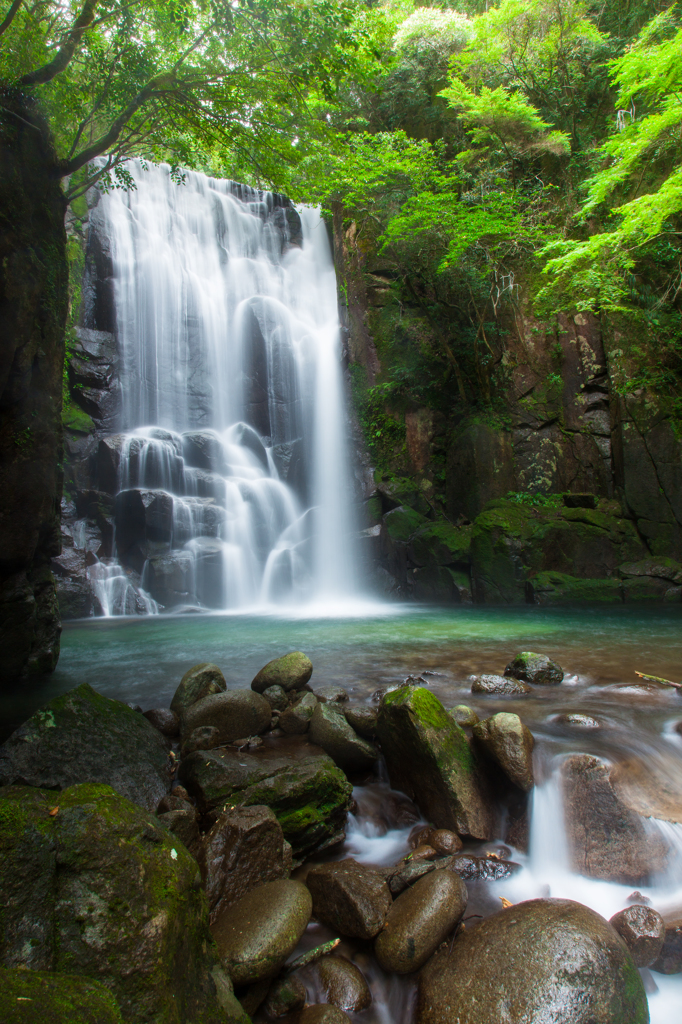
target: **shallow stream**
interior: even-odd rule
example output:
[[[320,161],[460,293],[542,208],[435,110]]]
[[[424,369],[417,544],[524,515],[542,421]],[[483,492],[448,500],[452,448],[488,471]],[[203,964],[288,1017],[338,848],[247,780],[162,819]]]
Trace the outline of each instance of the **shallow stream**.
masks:
[[[315,665],[311,686],[334,683],[344,686],[353,701],[370,701],[377,690],[417,676],[449,707],[466,702],[483,718],[503,709],[518,713],[534,734],[536,776],[529,852],[511,851],[523,870],[499,882],[474,883],[470,908],[485,916],[499,907],[499,896],[515,902],[542,895],[571,897],[609,917],[624,906],[634,887],[587,879],[572,873],[567,865],[557,768],[564,754],[586,751],[616,762],[636,758],[682,810],[682,735],[675,727],[682,722],[682,692],[641,682],[636,670],[679,682],[682,678],[682,609],[462,609],[448,610],[367,605],[360,616],[311,617],[232,615],[173,616],[82,621],[66,624],[58,670],[36,686],[17,685],[0,696],[1,740],[44,702],[85,681],[105,695],[149,708],[168,705],[182,674],[200,660],[218,663],[231,687],[246,687],[262,664],[292,649],[305,650]],[[393,863],[408,851],[407,839],[415,820],[415,811],[380,782],[355,790],[359,810],[350,820],[346,845],[334,856],[352,856],[368,864]],[[506,697],[471,695],[469,674],[501,671],[520,649],[544,652],[560,663],[566,675],[562,686],[536,688],[528,696]],[[371,982],[374,1006],[356,1017],[360,1021],[401,1024],[409,1019],[410,983],[386,978],[362,950],[348,950]],[[682,913],[682,825],[652,822],[651,829],[662,831],[673,852],[667,876],[638,891],[667,918]],[[652,1024],[678,1024],[682,1005],[682,977],[645,973]],[[593,719],[599,727],[587,728],[555,721],[569,712]],[[304,938],[309,947],[329,937],[315,925]]]

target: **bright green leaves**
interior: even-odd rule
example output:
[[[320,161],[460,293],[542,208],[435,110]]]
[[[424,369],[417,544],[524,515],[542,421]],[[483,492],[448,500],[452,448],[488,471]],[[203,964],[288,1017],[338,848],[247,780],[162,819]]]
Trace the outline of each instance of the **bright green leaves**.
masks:
[[[448,88],[439,93],[459,112],[465,124],[474,126],[468,133],[475,145],[501,147],[510,156],[545,150],[558,155],[570,151],[570,140],[564,133],[552,130],[552,126],[543,120],[527,98],[518,92],[508,92],[502,85],[493,90],[483,85],[478,94],[460,80],[454,79]]]

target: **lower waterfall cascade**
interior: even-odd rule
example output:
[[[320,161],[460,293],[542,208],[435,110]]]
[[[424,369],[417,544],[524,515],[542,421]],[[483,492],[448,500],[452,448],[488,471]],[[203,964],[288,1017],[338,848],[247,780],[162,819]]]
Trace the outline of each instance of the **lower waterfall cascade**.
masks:
[[[351,491],[345,446],[345,416],[335,274],[325,224],[315,209],[295,210],[284,197],[188,171],[182,184],[173,181],[168,166],[143,165],[138,161],[129,165],[136,189],[101,196],[91,228],[98,244],[109,256],[112,317],[119,355],[120,431],[99,441],[99,473],[115,477],[115,530],[112,557],[93,560],[88,573],[103,615],[152,614],[164,609],[227,610],[343,600],[355,591]]]

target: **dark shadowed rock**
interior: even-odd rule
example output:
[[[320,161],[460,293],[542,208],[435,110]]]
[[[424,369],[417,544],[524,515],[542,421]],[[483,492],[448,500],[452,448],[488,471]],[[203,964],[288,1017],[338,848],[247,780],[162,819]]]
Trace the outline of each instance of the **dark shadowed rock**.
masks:
[[[565,820],[573,870],[590,877],[630,884],[640,884],[664,869],[669,851],[668,845],[660,835],[647,831],[639,815],[621,800],[613,785],[613,768],[592,755],[576,754],[570,756],[562,766]]]
[[[436,862],[427,860],[415,861],[403,861],[386,872],[386,880],[391,893],[396,896],[415,883],[419,878],[436,869]]]
[[[181,717],[181,733],[184,738],[197,728],[211,726],[219,730],[219,743],[229,743],[237,739],[257,735],[265,731],[269,727],[272,715],[269,703],[259,694],[250,689],[226,691],[202,698],[184,711]]]
[[[258,672],[251,684],[251,688],[259,693],[272,686],[279,685],[286,691],[299,690],[307,684],[312,674],[313,668],[312,663],[308,657],[301,652],[291,652],[291,653],[269,662]]]
[[[317,918],[345,937],[367,939],[373,938],[382,928],[392,900],[387,884],[378,872],[351,859],[326,864],[310,869],[305,882],[312,894],[314,914]]]
[[[174,737],[178,735],[180,726],[179,716],[174,712],[165,708],[155,708],[144,712],[144,716],[150,723],[155,728],[165,736],[170,737]]]
[[[448,714],[434,694],[422,687],[403,686],[385,695],[379,709],[378,734],[392,786],[404,792],[415,801],[426,818],[439,828],[445,828],[483,840],[493,838],[494,824],[490,802],[483,788],[475,761],[463,731]]]
[[[569,900],[547,899],[523,902],[460,932],[451,948],[445,944],[420,974],[416,1024],[451,1024],[458,1020],[467,1024],[496,1024],[503,1021],[561,1024],[648,1024],[649,1018],[646,994],[639,974],[625,943],[611,926],[593,910]]]
[[[346,772],[362,772],[370,770],[379,758],[376,748],[368,741],[361,738],[348,723],[342,709],[335,703],[317,703],[311,716],[309,729],[310,741],[318,745]]]
[[[157,815],[158,822],[167,829],[197,858],[200,853],[200,843],[201,839],[194,809],[174,809]]]
[[[508,664],[505,670],[505,676],[513,677],[535,685],[557,685],[562,682],[564,673],[560,666],[545,655],[531,652],[521,652]]]
[[[343,703],[348,701],[348,693],[343,687],[335,685],[326,685],[317,688],[313,691],[320,702],[324,703]]]
[[[201,890],[197,863],[184,847],[146,811],[122,798],[108,786],[78,784],[59,793],[57,813],[50,814],[56,804],[54,792],[26,787],[8,787],[0,790],[0,903],[3,907],[3,938],[0,947],[0,965],[70,973],[99,980],[114,994],[125,1021],[160,1020],[201,1020],[216,1024],[224,1022],[211,972],[218,965],[210,941],[207,904]]]
[[[534,746],[534,740],[530,731],[516,714],[502,712],[491,717],[473,727],[473,735],[482,746],[488,756],[497,762],[512,783],[528,793],[534,785],[532,750]]]
[[[212,931],[223,965],[236,985],[251,983],[275,975],[296,946],[310,919],[312,904],[310,893],[302,883],[287,879],[269,882],[252,890],[218,915],[212,926]]]
[[[318,702],[316,696],[311,693],[305,693],[302,698],[282,712],[279,717],[279,727],[286,734],[300,735],[307,732],[315,708]]]
[[[184,711],[203,698],[226,691],[226,683],[222,672],[216,665],[209,663],[200,663],[186,672],[177,688],[170,705],[171,710],[181,717]]]
[[[457,854],[444,861],[442,866],[456,873],[465,881],[496,881],[508,877],[521,870],[521,865],[512,861],[501,860],[493,857],[483,857],[466,854]],[[434,867],[440,867],[438,860]]]
[[[122,1024],[123,1019],[113,995],[101,982],[71,974],[42,973],[18,969],[7,970],[0,968],[0,1020],[5,1024],[44,1024],[48,1021],[52,1024]]]
[[[447,856],[457,853],[462,847],[462,841],[456,833],[446,829],[436,829],[431,832],[428,839],[429,845],[440,855]]]
[[[213,751],[196,751],[182,761],[178,777],[205,813],[237,804],[246,806],[265,805],[273,810],[282,828],[286,840],[291,844],[295,856],[306,855],[344,839],[344,826],[351,799],[352,787],[338,767],[325,755],[310,756],[297,760],[280,757],[265,758],[246,753],[222,749]]]
[[[345,1012],[330,1004],[313,1004],[304,1008],[300,1013],[296,1015],[295,1024],[350,1024],[350,1019]]]
[[[678,919],[666,922],[664,941],[660,954],[651,965],[652,970],[666,975],[682,973],[682,919]]]
[[[372,999],[371,991],[362,973],[357,966],[343,956],[325,956],[315,962],[315,971],[329,1003],[342,1010],[352,1012],[359,1012],[370,1006]]]
[[[495,674],[483,674],[472,681],[471,693],[506,695],[517,695],[531,693],[532,689],[527,683],[511,677],[500,676]]]
[[[638,968],[649,967],[659,956],[663,947],[666,931],[665,922],[659,913],[649,907],[641,905],[632,905],[617,913],[610,919],[610,923],[616,930],[627,945]]]
[[[299,978],[294,974],[275,979],[270,988],[266,999],[263,1005],[263,1009],[267,1017],[271,1019],[283,1016],[303,1008],[307,997],[307,991],[305,986]]]
[[[273,685],[264,690],[262,694],[270,705],[273,711],[284,711],[289,707],[290,703],[288,696],[281,686],[277,685]]]
[[[236,807],[223,812],[204,839],[203,869],[204,883],[212,922],[228,906],[259,885],[285,877],[287,873],[284,858],[284,839],[281,827],[273,811],[264,806]]]
[[[424,876],[397,898],[389,910],[384,928],[375,941],[375,953],[380,964],[385,970],[403,974],[418,971],[460,921],[466,908],[468,897],[466,887],[457,875],[445,870],[436,870]]]
[[[377,730],[378,711],[376,708],[368,706],[353,706],[343,708],[346,719],[355,732],[365,739],[371,740],[375,738]]]
[[[181,758],[187,757],[191,753],[197,750],[209,750],[221,745],[221,734],[219,729],[214,726],[202,726],[193,729],[183,741],[181,749]]]
[[[121,702],[104,697],[87,684],[83,684],[48,703],[15,731],[0,749],[0,785],[25,785],[58,790],[80,783],[103,783],[111,785],[118,793],[150,810],[155,810],[160,800],[170,787],[168,767],[168,742],[144,717]]]

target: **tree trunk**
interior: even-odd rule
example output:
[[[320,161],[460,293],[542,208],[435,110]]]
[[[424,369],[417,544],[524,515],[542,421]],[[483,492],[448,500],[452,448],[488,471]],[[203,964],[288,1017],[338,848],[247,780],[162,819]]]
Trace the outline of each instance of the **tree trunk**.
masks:
[[[59,653],[60,621],[50,558],[60,551],[59,519],[62,484],[62,382],[68,287],[63,195],[55,171],[55,157],[47,128],[30,98],[4,90],[0,98],[0,678],[34,675],[54,669]]]

